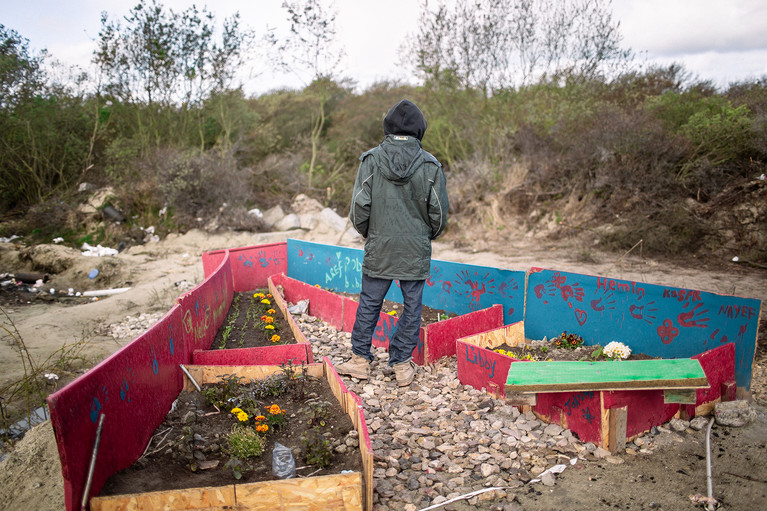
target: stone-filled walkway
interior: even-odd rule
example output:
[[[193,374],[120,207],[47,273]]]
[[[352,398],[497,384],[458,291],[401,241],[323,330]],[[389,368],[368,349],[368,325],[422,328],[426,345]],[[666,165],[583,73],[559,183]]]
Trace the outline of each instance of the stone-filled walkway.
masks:
[[[515,501],[515,492],[528,491],[527,485],[556,485],[556,471],[546,471],[560,464],[570,471],[574,465],[602,459],[617,464],[625,462],[621,456],[648,455],[664,443],[685,441],[680,433],[691,427],[699,431],[709,422],[704,416],[690,422],[674,419],[665,427],[659,427],[629,443],[625,452],[616,457],[592,443],[581,443],[569,430],[539,420],[530,412],[521,415],[519,410],[479,390],[460,384],[457,377],[455,357],[443,358],[434,364],[420,368],[416,379],[409,387],[399,388],[387,363],[388,355],[383,349],[374,349],[376,358],[371,367],[371,378],[365,382],[344,377],[347,387],[361,397],[375,455],[375,509],[415,511],[474,491],[495,487],[502,488],[449,504],[440,509],[521,509]],[[315,317],[304,314],[295,318],[311,344],[315,361],[327,355],[335,363],[346,360],[351,352],[350,333],[338,331]]]

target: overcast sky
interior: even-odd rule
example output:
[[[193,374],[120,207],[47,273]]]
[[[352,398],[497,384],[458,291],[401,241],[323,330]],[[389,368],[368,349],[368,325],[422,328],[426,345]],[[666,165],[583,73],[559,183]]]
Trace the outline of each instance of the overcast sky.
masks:
[[[710,79],[717,85],[767,76],[767,0],[613,0],[615,18],[620,20],[624,46],[643,53],[644,59],[661,64],[679,62],[690,72],[702,79]],[[363,88],[380,79],[397,79],[407,82],[407,73],[398,66],[400,45],[409,33],[415,33],[420,1],[416,0],[334,0],[338,11],[337,25],[339,42],[347,53],[344,65],[345,75],[355,79]],[[102,10],[113,19],[121,18],[139,1],[92,0],[0,0],[0,23],[29,39],[34,50],[46,48],[53,57],[65,63],[87,67],[96,44]],[[282,0],[225,0],[207,1],[164,0],[162,4],[175,10],[183,10],[194,3],[199,7],[206,5],[221,20],[239,10],[243,22],[262,36],[266,26],[287,27]],[[290,77],[272,75],[262,60],[256,63],[244,88],[249,93],[262,93],[278,86],[301,87],[305,85]]]

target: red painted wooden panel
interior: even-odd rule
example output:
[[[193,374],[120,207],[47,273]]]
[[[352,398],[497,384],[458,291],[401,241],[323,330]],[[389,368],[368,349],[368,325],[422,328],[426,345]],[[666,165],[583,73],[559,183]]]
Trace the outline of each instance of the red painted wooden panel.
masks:
[[[219,267],[200,284],[177,299],[181,307],[187,353],[191,353],[199,349],[208,349],[212,343],[219,328],[225,320],[233,298],[232,272],[230,263],[228,258],[223,258]]]
[[[503,326],[503,305],[497,304],[487,308],[462,315],[425,326],[426,337],[425,363],[431,363],[445,356],[452,356],[456,354],[456,343],[457,339]]]
[[[536,405],[533,410],[542,416],[549,417],[551,422],[558,424],[569,429],[583,442],[593,442],[599,445],[601,441],[601,407],[599,391],[538,393]]]
[[[304,299],[309,299],[309,314],[317,317],[328,323],[336,329],[342,330],[344,326],[343,317],[343,302],[344,298],[337,294],[305,283],[300,281],[283,275],[279,281],[283,286],[286,300],[295,303]]]
[[[604,408],[607,409],[628,406],[626,436],[630,437],[647,431],[653,427],[669,421],[679,410],[679,404],[664,404],[664,390],[635,390],[631,391],[604,391]]]
[[[477,389],[485,388],[491,393],[497,394],[501,397],[505,397],[505,386],[511,364],[519,362],[517,359],[483,348],[462,340],[456,341],[457,375],[460,382],[465,385],[470,385]]]
[[[204,277],[207,277],[215,271],[219,267],[221,263],[228,255],[228,250],[215,250],[217,251],[206,252],[201,255],[203,268],[203,272]]]
[[[296,364],[311,363],[307,354],[310,348],[306,343],[295,344],[216,350],[196,350],[193,354],[193,364],[198,365],[280,365],[291,360]]]
[[[185,364],[190,360],[183,341],[181,307],[176,305],[150,329],[65,387],[53,394],[47,399],[62,466],[67,510],[80,509],[100,414],[105,415],[90,495],[97,495],[108,477],[132,464],[143,452],[154,431],[162,422],[182,387],[182,375],[178,364]]]
[[[243,292],[266,287],[268,277],[274,274],[287,272],[287,242],[276,243],[228,249],[227,257],[231,264],[233,276],[234,292]],[[203,254],[204,270],[205,268],[205,258],[217,258],[222,251],[213,251]],[[209,275],[206,270],[205,276]]]
[[[342,319],[343,331],[349,332],[353,332],[353,328],[356,318],[356,314],[360,303],[350,298],[346,297],[343,300],[343,315]]]
[[[714,401],[721,397],[721,391],[722,383],[735,379],[735,343],[728,343],[726,344],[692,357],[691,358],[698,360],[708,380],[709,387],[704,389],[697,389],[696,394],[696,405]]]

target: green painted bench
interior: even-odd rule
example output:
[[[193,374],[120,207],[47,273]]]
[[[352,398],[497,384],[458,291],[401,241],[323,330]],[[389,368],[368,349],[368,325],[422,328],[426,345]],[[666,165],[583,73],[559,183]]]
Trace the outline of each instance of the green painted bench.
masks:
[[[708,381],[698,360],[688,359],[659,359],[628,361],[582,362],[516,362],[511,364],[505,388],[507,400],[513,404],[535,405],[535,393],[548,392],[610,391],[619,390],[664,390],[664,399],[666,403],[695,404],[695,389],[709,387]]]

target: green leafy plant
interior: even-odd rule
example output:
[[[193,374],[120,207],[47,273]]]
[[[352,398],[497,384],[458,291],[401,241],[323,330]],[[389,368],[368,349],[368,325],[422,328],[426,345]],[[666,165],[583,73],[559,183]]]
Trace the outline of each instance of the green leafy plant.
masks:
[[[292,358],[286,362],[280,365],[282,373],[288,383],[292,395],[296,400],[303,401],[305,396],[305,388],[309,378],[308,369],[305,363],[301,362],[300,367],[294,364]]]
[[[319,428],[315,427],[307,432],[305,437],[301,438],[306,454],[306,462],[311,465],[316,465],[320,467],[324,467],[329,466],[332,458],[331,441],[325,438]]]
[[[265,441],[263,436],[258,434],[252,427],[238,424],[235,424],[227,438],[227,452],[232,456],[238,459],[244,459],[258,457],[263,453]]]
[[[558,337],[552,340],[553,345],[558,348],[571,349],[575,349],[583,345],[584,339],[576,334],[569,334],[565,331]]]
[[[242,377],[234,375],[222,375],[219,383],[211,385],[206,385],[202,390],[202,394],[205,398],[207,403],[214,406],[219,409],[224,409],[229,407],[232,403],[236,401],[241,391],[240,387],[242,382]]]
[[[325,427],[330,415],[331,404],[325,401],[310,400],[305,403],[310,408],[309,417],[307,421],[310,425]]]

